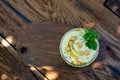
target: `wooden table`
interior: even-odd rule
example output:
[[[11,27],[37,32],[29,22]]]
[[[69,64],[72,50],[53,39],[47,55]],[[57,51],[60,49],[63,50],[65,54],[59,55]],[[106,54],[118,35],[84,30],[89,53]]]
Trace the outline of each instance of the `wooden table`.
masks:
[[[70,2],[67,0],[63,1],[63,0],[46,1],[42,0],[31,1],[27,0],[12,0],[4,1],[6,0],[1,0],[0,3],[1,4],[0,11],[0,33],[7,38],[11,36],[13,40],[12,44],[18,53],[18,54],[25,64],[28,65],[30,64],[35,66],[38,70],[40,72],[45,75],[47,79],[54,80],[88,80],[86,79],[93,80],[112,80],[114,79],[119,80],[120,76],[120,65],[119,61],[120,59],[119,55],[120,43],[120,31],[119,27],[120,23],[120,19],[107,9],[103,6],[103,4],[104,0],[96,0],[98,1],[91,0],[87,1],[81,0],[74,0]],[[86,27],[91,26],[91,23],[100,34],[100,50],[99,55],[95,62],[91,65],[87,67],[83,68],[74,68],[66,64],[61,57],[59,51],[59,43],[61,38],[65,32],[75,27]],[[21,53],[21,48],[23,47],[27,48],[27,52]]]
[[[83,68],[76,68],[72,67],[65,63],[60,55],[59,47],[60,41],[62,37],[65,33],[66,32],[71,29],[75,27],[72,26],[58,23],[53,23],[45,22],[47,23],[36,24],[32,24],[22,27],[18,30],[15,32],[18,33],[17,38],[17,50],[20,51],[21,47],[23,47],[27,48],[27,52],[25,53],[23,53],[22,57],[23,61],[27,64],[35,65],[48,79],[52,80],[56,79],[57,80],[62,80],[66,79],[71,80],[77,80],[87,78],[92,79],[96,79],[100,78],[96,76],[99,76],[94,73],[94,68],[99,68],[103,71],[102,72],[107,72],[102,70],[103,66],[101,65],[106,61],[104,61],[105,59],[105,55],[107,55],[106,46],[106,41],[105,43],[104,39],[100,39],[100,50],[99,55],[95,62],[96,64],[93,63],[93,65]],[[106,79],[110,79],[111,78],[106,76]],[[108,56],[106,56],[106,57],[110,57]],[[102,74],[104,75],[106,73]],[[20,54],[22,54],[21,52]],[[72,77],[69,77],[70,76]]]

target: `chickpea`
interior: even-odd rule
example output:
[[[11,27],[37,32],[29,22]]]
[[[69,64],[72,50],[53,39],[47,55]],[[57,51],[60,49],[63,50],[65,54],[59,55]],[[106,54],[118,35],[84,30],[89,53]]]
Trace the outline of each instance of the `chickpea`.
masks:
[[[76,40],[76,36],[72,36],[70,39],[71,41],[75,41]]]
[[[69,46],[68,48],[67,46],[65,49],[66,52],[69,52],[70,50]]]
[[[78,55],[79,54],[81,56],[85,53],[83,51],[79,51]]]
[[[78,42],[77,41],[77,45],[80,49],[82,47],[82,43]]]
[[[89,49],[88,51],[87,49],[84,53],[85,56],[88,56],[90,53]]]
[[[70,47],[73,46],[73,41],[69,41],[68,44]]]
[[[75,64],[79,64],[79,60],[78,59],[74,59],[73,62]]]

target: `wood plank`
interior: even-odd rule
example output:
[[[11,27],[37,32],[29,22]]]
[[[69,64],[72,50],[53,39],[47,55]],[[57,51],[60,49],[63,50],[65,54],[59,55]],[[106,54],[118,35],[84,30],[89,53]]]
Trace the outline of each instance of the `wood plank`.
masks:
[[[12,26],[17,27],[24,25],[26,23],[18,16],[17,15],[17,14],[12,11],[14,10],[12,10],[2,2],[0,0],[0,21],[1,25],[0,23],[1,27],[2,25],[6,26],[4,25],[8,26]],[[11,23],[11,24],[10,25],[10,23]]]
[[[19,57],[16,51],[16,49],[14,49],[14,47],[8,42],[10,41],[8,41],[2,37],[0,35],[0,41],[2,46],[0,47],[3,47],[11,53],[11,56],[15,56],[13,57],[17,59],[15,60],[19,60],[15,63],[21,62],[19,63],[22,63],[22,65],[19,64],[20,67],[23,67],[23,65],[24,65],[24,70],[25,69],[27,69],[23,63],[22,62]],[[35,78],[33,78],[33,79],[37,78],[37,80],[49,80],[46,78],[39,72],[38,71],[34,66],[29,66],[30,71],[34,74]],[[9,79],[9,77],[6,77],[6,79]],[[2,71],[0,68],[0,73]],[[32,78],[32,74],[30,78],[32,79]],[[3,75],[3,72],[0,74]],[[25,74],[28,75],[29,75],[29,73]],[[22,75],[21,78],[20,76],[18,76],[22,79]],[[9,75],[11,78],[12,76],[10,76],[10,73]],[[13,64],[12,64],[12,65],[16,66]],[[11,74],[13,74],[12,72]],[[9,57],[10,57],[10,56],[9,55]],[[1,59],[2,59],[2,58],[1,57]],[[9,68],[9,65],[8,66]],[[2,67],[2,66],[1,65],[1,67]],[[26,71],[27,71],[28,70],[26,70]],[[8,73],[7,72],[7,74],[8,74]],[[5,74],[4,73],[4,75],[5,75]],[[13,77],[14,77],[15,76],[13,76]],[[28,77],[27,76],[27,78],[28,78]],[[10,80],[11,80],[11,79],[10,78]]]
[[[118,61],[116,61],[109,55],[107,50],[106,49],[107,44],[105,40],[101,37],[100,40],[100,50],[99,55],[95,62],[91,65],[87,67],[83,68],[75,68],[68,65],[64,62],[60,55],[59,50],[59,43],[61,38],[65,32],[75,27],[72,26],[58,23],[50,23],[46,22],[46,23],[37,24],[37,23],[27,25],[20,28],[19,33],[17,40],[17,42],[18,42],[16,46],[17,46],[19,51],[20,47],[24,47],[23,46],[27,48],[27,52],[22,55],[22,57],[23,61],[27,64],[31,64],[36,66],[38,70],[42,72],[48,79],[53,80],[62,80],[67,79],[72,80],[80,80],[78,79],[88,80],[86,79],[94,80],[94,78],[100,80],[105,80],[109,79],[110,80],[114,79],[113,75],[112,75],[111,71],[106,70],[109,69],[108,65],[110,65],[113,67],[117,67],[113,65],[113,62],[116,66],[116,64],[120,66],[120,64],[118,64]],[[112,64],[109,60],[113,61]],[[68,75],[71,76],[71,77],[68,77]],[[105,69],[105,70],[103,69],[104,67]],[[88,71],[89,73],[86,72]],[[72,77],[72,79],[70,78]]]
[[[29,79],[36,80],[33,76],[28,69],[29,68],[26,68],[22,61],[20,59],[17,54],[12,47],[8,44],[7,43],[7,42],[5,42],[5,41],[1,36],[0,39],[0,72],[2,75],[0,75],[1,76],[4,74],[5,75],[11,78],[8,79],[12,80],[11,79],[13,80],[18,79],[26,80]],[[6,45],[8,46],[5,46],[5,44],[6,43]]]
[[[32,22],[40,22],[51,21],[63,23],[68,24],[70,24],[74,26],[83,26],[90,23],[94,24],[96,28],[104,37],[109,43],[112,42],[113,42],[112,45],[117,47],[118,50],[120,46],[116,44],[120,44],[119,41],[120,37],[119,32],[118,28],[119,30],[120,19],[103,5],[105,1],[106,0],[91,0],[87,1],[81,0],[72,0],[71,2],[68,0],[53,0],[49,1],[45,0],[35,0],[37,1],[31,0],[32,1],[28,0],[24,1],[24,0],[19,1],[19,0],[14,1],[12,0],[8,0],[9,3],[22,13],[28,17],[29,17]],[[24,5],[21,7],[19,6]],[[115,54],[118,55],[119,57],[119,54]],[[115,52],[117,52],[116,49]],[[109,34],[109,38],[108,36]],[[39,5],[40,4],[42,5]]]
[[[37,1],[39,0],[34,1],[34,0],[29,1],[29,0],[24,1],[24,0],[19,1],[19,0],[14,1],[12,0],[8,0],[9,3],[15,8],[26,16],[29,17],[32,22],[37,22],[54,21],[69,24],[76,26],[79,26],[83,25],[84,27],[84,23],[92,23],[97,26],[95,27],[99,30],[101,27],[101,30],[107,30],[104,33],[106,37],[108,33],[110,36],[110,38],[105,38],[110,42],[113,38],[114,35],[115,44],[119,43],[118,40],[119,39],[120,39],[119,33],[116,32],[118,32],[117,30],[119,27],[120,21],[118,17],[116,16],[109,10],[105,7],[103,6],[104,0],[100,1],[102,0],[93,1],[93,0],[88,1],[76,0],[77,1],[73,0],[72,2],[69,2],[69,0],[64,1],[60,0],[61,1],[55,0],[53,1],[51,0],[51,3],[49,0],[48,2],[43,0]],[[23,5],[22,6],[22,7],[19,6]],[[57,5],[57,9],[56,7]],[[103,33],[102,31],[101,33]],[[96,4],[97,3],[99,4]],[[40,4],[42,5],[39,5]],[[40,17],[42,18],[39,18]]]
[[[42,73],[38,71],[36,67],[29,65],[30,70],[31,70],[38,80],[42,80],[40,79],[44,80],[48,80],[48,78],[47,78],[42,74],[40,74]]]
[[[80,69],[76,69],[71,67],[66,65],[60,57],[58,53],[58,47],[60,39],[61,36],[68,30],[74,27],[70,26],[68,26],[57,24],[50,23],[50,24],[44,23],[46,24],[30,24],[23,27],[19,28],[16,29],[16,23],[15,21],[19,21],[17,23],[22,24],[20,20],[20,23],[19,20],[15,20],[15,17],[10,18],[12,17],[10,16],[14,14],[13,12],[10,12],[9,8],[6,8],[6,7],[2,2],[2,7],[0,8],[1,12],[0,14],[3,13],[0,19],[1,20],[2,28],[0,25],[0,29],[2,33],[7,35],[11,34],[11,36],[15,37],[15,41],[19,41],[16,43],[16,48],[17,48],[19,52],[22,46],[26,47],[28,51],[25,55],[25,52],[22,57],[23,61],[27,64],[34,64],[51,80],[51,76],[47,74],[52,72],[57,76],[56,80],[62,80],[67,79],[71,80],[71,78],[67,76],[69,75],[74,78],[73,79],[77,80],[81,79],[85,80],[88,79],[105,80],[111,80],[115,78],[119,80],[120,68],[119,70],[120,63],[119,65],[120,56],[119,52],[120,48],[120,41],[119,43],[120,37],[120,19],[116,16],[109,10],[105,7],[104,8],[103,4],[105,0],[86,0],[88,1],[82,0],[70,0],[72,1],[66,0],[7,0],[13,7],[24,15],[28,18],[33,22],[38,22],[40,23],[48,21],[64,23],[67,24],[72,25],[75,27],[79,27],[86,26],[86,23],[89,27],[91,23],[95,25],[95,29],[103,36],[103,40],[104,38],[108,44],[101,47],[103,47],[103,51],[99,52],[104,56],[102,61],[101,61],[105,70],[104,69],[100,70],[97,70],[91,67],[86,68],[81,71],[81,67]],[[7,27],[10,24],[14,24],[8,28],[3,27],[5,23]],[[44,60],[46,56],[48,57],[46,61],[45,60],[43,64],[39,62]],[[109,46],[109,51],[106,51],[106,46]],[[7,12],[11,13],[13,13],[13,14],[9,14],[5,17]],[[43,31],[45,31],[50,33],[52,34],[48,34]],[[57,55],[56,56],[48,55],[49,54]],[[52,71],[48,69],[52,67]],[[54,59],[52,64],[51,59]],[[54,62],[58,60],[58,61],[60,63]],[[49,26],[53,27],[52,30]],[[63,67],[67,66],[67,68]],[[41,58],[37,57],[40,56]],[[19,33],[17,32],[20,31]],[[47,49],[48,51],[45,50]],[[4,11],[5,8],[5,12]]]
[[[15,13],[7,6],[2,2],[0,0],[0,34],[4,35],[6,37],[13,35],[15,39],[17,37],[15,33],[14,35],[14,30],[16,30],[21,26],[27,24],[23,19],[22,19]]]
[[[3,3],[4,4],[9,8],[7,9],[11,9],[11,11],[12,11],[19,17],[23,20],[28,23],[32,22],[20,12],[11,5],[6,1],[5,0],[1,0]]]

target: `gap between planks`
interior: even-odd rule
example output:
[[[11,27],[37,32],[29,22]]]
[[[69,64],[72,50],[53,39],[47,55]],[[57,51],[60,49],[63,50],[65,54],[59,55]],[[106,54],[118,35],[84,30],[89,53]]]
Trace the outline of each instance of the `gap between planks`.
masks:
[[[16,50],[12,47],[14,46],[10,46],[12,45],[4,38],[0,35],[0,43],[1,43],[3,47],[4,47],[14,55],[18,57],[18,58],[19,60],[19,56],[18,56]],[[46,80],[50,80],[48,78],[43,75],[40,71],[38,71],[36,67],[32,65],[27,65],[27,66],[30,70],[35,76],[37,79],[38,80],[42,80],[40,79]],[[1,41],[5,41],[3,42],[8,46],[6,47]]]

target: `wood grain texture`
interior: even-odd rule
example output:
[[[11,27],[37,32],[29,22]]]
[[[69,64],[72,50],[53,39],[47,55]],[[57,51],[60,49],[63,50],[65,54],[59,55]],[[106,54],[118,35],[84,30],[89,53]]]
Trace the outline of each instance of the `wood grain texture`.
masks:
[[[14,50],[10,45],[6,47],[5,45],[4,47],[3,40],[4,40],[0,35],[0,79],[3,80],[14,80],[18,79],[23,80],[29,80],[30,79],[35,80],[35,79],[31,73],[28,69],[20,59],[16,52],[15,50],[14,52]],[[2,77],[3,75],[7,77]],[[5,41],[4,42],[5,44]]]
[[[46,75],[50,78],[51,77],[47,74],[53,72],[57,73],[56,74],[60,73],[56,80],[62,80],[67,79],[71,80],[76,79],[75,80],[83,79],[82,80],[90,79],[97,80],[113,80],[113,78],[117,80],[118,79],[119,80],[120,75],[120,71],[119,67],[120,63],[119,64],[120,58],[120,53],[119,55],[120,49],[120,19],[116,16],[109,10],[103,6],[103,4],[105,0],[86,0],[88,1],[82,0],[5,0],[11,5],[22,14],[32,22],[36,22],[41,23],[50,21],[53,22],[57,22],[65,24],[72,25],[73,26],[59,25],[61,24],[52,23],[46,24],[48,23],[42,24],[28,24],[25,20],[16,14],[16,13],[3,3],[3,0],[1,0],[0,3],[0,33],[7,37],[8,36],[13,36],[15,43],[16,47],[20,52],[20,46],[24,46],[28,48],[28,52],[22,56],[24,58],[22,58],[25,62],[27,64],[31,63],[37,65],[40,70]],[[102,45],[101,49],[102,59],[102,60],[98,58],[98,62],[102,62],[104,69],[99,70],[93,69],[95,68],[97,64],[93,66],[95,67],[94,68],[90,67],[86,68],[81,71],[81,69],[75,69],[68,66],[66,66],[70,68],[65,68],[66,65],[62,60],[57,53],[58,53],[58,47],[60,38],[63,34],[65,32],[71,28],[76,27],[81,27],[86,25],[87,23],[89,27],[91,23],[95,25],[95,29],[101,34],[103,38],[100,40]],[[56,60],[60,58],[58,65],[55,61],[52,64],[50,60],[55,59]],[[73,73],[69,73],[71,72],[71,70],[78,71],[79,74],[77,75]],[[45,56],[49,57],[48,58],[43,64],[39,61],[43,61]],[[54,69],[50,70],[49,71],[49,66],[52,66]],[[51,32],[53,36],[51,36],[51,34],[46,33],[46,34],[43,32]],[[68,75],[72,76],[74,78],[73,79],[69,78]],[[57,56],[47,55],[47,53],[52,54]],[[42,56],[42,58],[38,58],[36,55]],[[52,29],[47,25],[49,25],[54,28],[52,28]],[[26,23],[27,24],[29,25],[27,25],[23,27]],[[62,64],[62,67],[58,66]],[[47,65],[48,65],[48,67],[43,67]],[[55,30],[60,30],[59,32]],[[53,38],[58,38],[54,40]],[[42,54],[40,53],[44,53],[44,55]],[[45,46],[40,46],[43,45]],[[41,47],[36,47],[39,46]],[[107,46],[107,51],[106,49]],[[100,64],[102,63],[97,63]]]
[[[108,67],[110,66],[113,67],[117,67],[112,65],[115,64],[117,64],[117,66],[120,66],[118,61],[114,61],[106,49],[107,44],[105,40],[104,40],[102,36],[100,36],[100,50],[99,55],[95,62],[91,65],[87,67],[83,68],[74,68],[65,63],[61,57],[59,51],[59,44],[61,39],[65,32],[75,27],[68,25],[57,23],[51,23],[48,22],[44,23],[40,23],[42,24],[36,23],[27,25],[20,28],[16,33],[19,31],[19,33],[17,39],[17,50],[19,51],[20,47],[24,47],[23,46],[27,48],[27,53],[22,54],[22,58],[25,63],[26,64],[30,64],[35,65],[38,69],[40,71],[49,79],[52,80],[52,75],[54,75],[58,76],[53,79],[58,80],[62,80],[66,79],[71,80],[80,80],[78,79],[87,80],[87,79],[94,80],[96,79],[101,80],[110,80],[114,79],[113,75],[112,75],[111,71],[107,70],[108,69],[112,69]],[[111,61],[114,62],[111,65]],[[68,75],[70,76],[72,77],[68,77]],[[116,79],[118,77],[117,75]],[[119,75],[119,70],[118,73]]]
[[[81,0],[47,0],[35,0],[37,1],[31,0],[20,0],[22,1],[16,0],[8,0],[11,5],[13,6],[22,13],[26,16],[33,22],[40,22],[51,21],[63,23],[70,24],[74,26],[84,26],[85,23],[91,23],[95,24],[96,28],[105,38],[108,42],[115,42],[111,44],[113,45],[111,46],[117,46],[118,50],[119,45],[116,44],[120,44],[119,41],[120,37],[117,29],[119,28],[120,23],[120,19],[116,16],[109,10],[103,6],[104,0],[96,0],[98,1],[92,0],[87,1]],[[23,5],[22,6],[22,7],[19,6]],[[109,38],[108,36],[109,34]],[[119,55],[118,53],[117,55]]]

